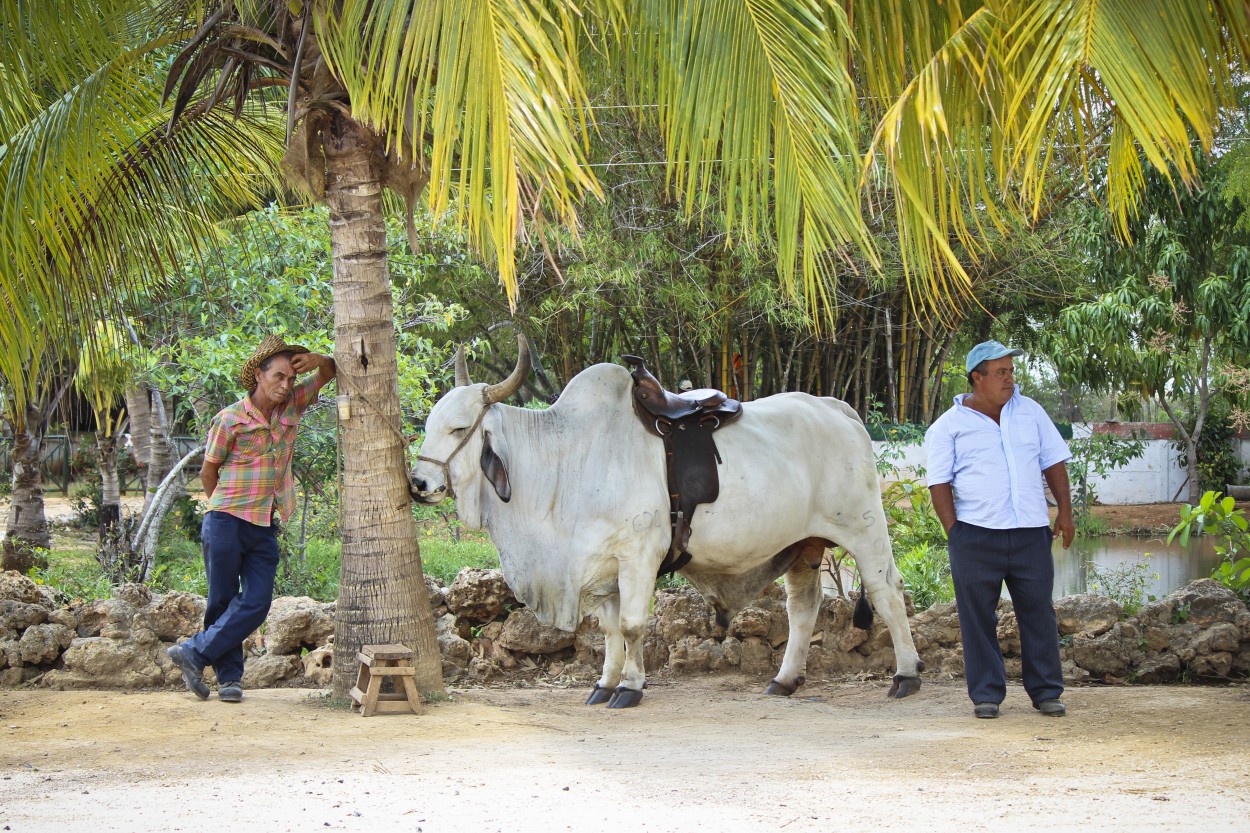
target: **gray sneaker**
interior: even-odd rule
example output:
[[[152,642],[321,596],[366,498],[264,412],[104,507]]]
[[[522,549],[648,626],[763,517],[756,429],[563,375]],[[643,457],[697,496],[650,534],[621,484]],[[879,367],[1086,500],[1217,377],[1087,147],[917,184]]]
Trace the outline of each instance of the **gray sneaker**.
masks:
[[[237,703],[243,701],[243,693],[240,681],[225,681],[218,684],[218,697],[221,702]]]
[[[190,650],[182,645],[174,645],[167,649],[167,654],[176,666],[181,670],[183,681],[187,688],[201,700],[208,699],[210,692],[208,686],[202,681],[203,666],[196,662]]]

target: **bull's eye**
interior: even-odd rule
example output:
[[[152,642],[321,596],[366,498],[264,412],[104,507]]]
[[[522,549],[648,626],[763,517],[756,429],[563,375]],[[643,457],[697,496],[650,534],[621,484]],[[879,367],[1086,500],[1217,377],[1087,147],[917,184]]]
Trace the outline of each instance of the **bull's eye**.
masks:
[[[450,432],[453,437],[459,437],[463,436],[468,429],[465,427],[453,429]]]

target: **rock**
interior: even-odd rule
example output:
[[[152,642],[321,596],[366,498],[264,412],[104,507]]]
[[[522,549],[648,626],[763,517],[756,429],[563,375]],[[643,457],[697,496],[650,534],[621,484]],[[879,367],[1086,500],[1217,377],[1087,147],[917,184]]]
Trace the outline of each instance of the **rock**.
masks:
[[[1211,579],[1200,579],[1169,595],[1166,600],[1178,614],[1184,616],[1184,621],[1201,629],[1220,622],[1237,623],[1247,611],[1246,606],[1232,590]]]
[[[74,631],[61,624],[40,624],[27,628],[19,643],[20,657],[23,663],[34,665],[47,665],[55,662],[64,650],[69,647],[74,638]]]
[[[112,608],[112,600],[99,600],[89,603],[80,608],[78,612],[79,623],[76,629],[79,637],[86,638],[99,636],[103,627],[108,621]]]
[[[708,638],[714,631],[714,613],[698,591],[691,587],[663,588],[655,593],[653,610],[648,629],[656,634],[665,644],[671,646],[687,637]]]
[[[436,578],[426,575],[424,578],[430,603],[436,612],[436,617],[442,615],[438,608],[447,608],[448,590],[442,582]]]
[[[773,659],[773,650],[766,640],[756,637],[749,637],[741,641],[739,667],[742,673],[756,676],[773,675],[778,671]]]
[[[333,645],[316,648],[310,651],[302,657],[303,675],[315,686],[324,688],[332,685],[333,671]]]
[[[259,656],[247,658],[242,682],[245,689],[272,688],[302,675],[304,670],[304,665],[299,656],[289,655],[263,654]]]
[[[20,647],[20,643],[17,637],[0,641],[0,668],[20,668],[22,664]]]
[[[126,603],[136,610],[148,606],[153,598],[153,593],[145,584],[129,583],[115,587],[111,596],[115,599]]]
[[[12,687],[20,685],[25,680],[23,668],[19,667],[10,667],[0,670],[0,687]]]
[[[475,623],[489,623],[505,613],[509,608],[517,606],[517,600],[505,582],[501,571],[466,567],[460,571],[447,593],[447,605],[452,612]]]
[[[269,654],[299,654],[302,649],[312,650],[324,644],[334,630],[334,618],[330,606],[306,597],[280,597],[274,601],[268,616],[264,639],[265,648]]]
[[[731,621],[727,633],[731,636],[741,640],[753,637],[767,639],[771,628],[771,614],[756,607],[747,607],[740,611]]]
[[[1118,622],[1123,614],[1123,606],[1108,597],[1089,594],[1077,594],[1056,600],[1055,607],[1059,633],[1064,635],[1082,633],[1097,636],[1107,632]]]
[[[436,637],[444,663],[452,662],[458,669],[466,669],[471,653],[471,647],[469,642],[461,636],[456,624],[457,618],[454,614],[448,613],[440,617],[436,622]]]
[[[604,637],[598,627],[598,621],[596,617],[588,616],[583,618],[575,634],[575,657],[577,662],[588,667],[601,668],[604,661]]]
[[[709,670],[711,659],[711,649],[718,644],[710,638],[701,638],[693,634],[681,637],[677,642],[670,645],[669,669],[674,674],[692,673]]]
[[[1181,671],[1181,663],[1176,654],[1168,652],[1166,653],[1149,655],[1136,665],[1133,677],[1135,682],[1151,684],[1169,682],[1175,680]]]
[[[498,639],[498,644],[511,651],[530,654],[551,654],[573,646],[575,639],[575,634],[542,624],[530,608],[519,608],[510,614]]]
[[[1127,677],[1131,666],[1132,649],[1121,636],[1121,625],[1118,623],[1102,635],[1076,634],[1073,638],[1073,655],[1075,663],[1085,669],[1095,678],[1102,678],[1108,675],[1119,678]]]
[[[644,640],[644,669],[660,669],[667,666],[669,659],[669,646],[659,638],[653,635],[649,635]]]
[[[8,599],[0,600],[0,630],[11,630],[19,634],[26,628],[43,623],[47,620],[49,612],[45,607],[35,604]]]
[[[79,621],[76,613],[68,608],[60,607],[49,611],[47,621],[51,623],[63,625],[73,630],[77,629]]]
[[[43,598],[36,583],[24,574],[14,571],[6,571],[0,574],[0,601],[4,600],[37,605],[42,604]]]
[[[1227,652],[1231,654],[1239,649],[1240,643],[1240,633],[1238,627],[1228,622],[1220,622],[1202,631],[1190,646],[1198,656]]]
[[[1204,677],[1226,678],[1232,667],[1233,658],[1231,653],[1223,652],[1219,652],[1206,655],[1197,656],[1189,664],[1188,671],[1196,677],[1206,678]]]
[[[1070,660],[1065,660],[1062,665],[1062,675],[1065,682],[1071,684],[1077,684],[1085,682],[1089,680],[1091,676],[1088,671],[1078,666]]]
[[[180,674],[165,654],[163,644],[143,645],[101,637],[73,638],[63,656],[64,670],[54,670],[45,675],[44,684],[54,688],[137,688],[169,684],[180,681]]]
[[[1243,643],[1242,647],[1233,657],[1232,671],[1237,674],[1242,675],[1250,674],[1250,645]]]
[[[157,640],[167,642],[178,642],[198,632],[202,626],[206,604],[202,597],[187,592],[172,592],[161,596],[154,596],[149,605],[138,610],[132,620],[132,628],[137,629],[142,628],[152,633]]]
[[[958,614],[955,603],[947,603],[933,606],[926,610],[919,612],[913,619],[911,623],[913,638],[919,652],[933,647],[958,647],[961,643]]]

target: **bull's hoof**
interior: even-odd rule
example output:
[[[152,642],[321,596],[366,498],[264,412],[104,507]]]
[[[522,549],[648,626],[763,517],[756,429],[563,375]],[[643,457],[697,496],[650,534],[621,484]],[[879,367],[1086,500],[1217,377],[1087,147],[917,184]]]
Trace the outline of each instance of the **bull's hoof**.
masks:
[[[593,688],[591,693],[585,703],[587,705],[599,705],[609,701],[612,696],[612,690],[602,686],[596,683]]]
[[[640,690],[631,689],[623,686],[618,686],[613,693],[607,704],[607,708],[612,709],[617,709],[630,708],[636,706],[642,699],[644,693]]]
[[[900,699],[914,694],[920,690],[921,686],[921,679],[917,676],[905,676],[897,673],[893,678],[893,682],[887,694],[888,698]]]
[[[774,678],[765,689],[765,694],[778,696],[789,697],[797,691],[798,685],[791,686]]]

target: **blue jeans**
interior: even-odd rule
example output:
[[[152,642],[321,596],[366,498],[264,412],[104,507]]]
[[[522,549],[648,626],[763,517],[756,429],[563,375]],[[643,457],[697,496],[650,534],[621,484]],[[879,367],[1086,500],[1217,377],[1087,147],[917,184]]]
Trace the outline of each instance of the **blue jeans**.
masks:
[[[264,622],[271,605],[275,578],[280,559],[276,525],[267,527],[256,525],[221,511],[211,511],[205,515],[202,527],[202,545],[208,582],[208,595],[203,630],[184,644],[194,650],[204,664],[213,666],[219,682],[242,680],[244,666],[243,641]]]
[[[1054,564],[1051,552],[1052,533],[1048,527],[1008,529],[989,529],[958,521],[949,532],[950,563],[958,610],[968,694],[974,703],[1002,703],[1006,689],[1005,670],[996,630],[998,620],[996,608],[1005,581],[1021,633],[1022,683],[1034,704],[1060,696],[1064,691],[1056,616],[1053,604]]]

